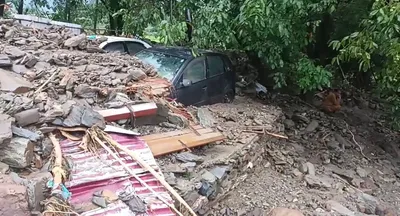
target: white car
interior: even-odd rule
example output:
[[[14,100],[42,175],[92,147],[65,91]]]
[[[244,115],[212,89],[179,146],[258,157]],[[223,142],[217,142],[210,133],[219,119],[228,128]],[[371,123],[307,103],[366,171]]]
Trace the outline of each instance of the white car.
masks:
[[[139,39],[131,38],[120,37],[110,36],[88,36],[88,39],[91,40],[103,38],[106,38],[107,40],[102,42],[98,47],[108,52],[116,52],[127,53],[131,55],[133,55],[142,50],[145,49],[152,47],[151,44],[145,41]]]

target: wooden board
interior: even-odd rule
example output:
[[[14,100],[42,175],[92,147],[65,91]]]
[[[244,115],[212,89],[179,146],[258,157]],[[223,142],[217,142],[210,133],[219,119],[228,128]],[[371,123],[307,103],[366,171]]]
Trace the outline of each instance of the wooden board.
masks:
[[[152,152],[155,157],[183,150],[208,144],[214,142],[223,140],[225,138],[223,134],[219,132],[215,132],[210,128],[204,128],[200,126],[196,125],[194,127],[200,135],[196,135],[194,131],[187,129],[159,134],[144,136],[142,138],[148,145]]]

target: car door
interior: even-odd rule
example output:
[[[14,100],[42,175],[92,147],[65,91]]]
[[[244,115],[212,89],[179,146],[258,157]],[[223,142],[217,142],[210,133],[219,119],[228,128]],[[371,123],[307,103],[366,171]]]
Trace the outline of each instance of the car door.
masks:
[[[133,55],[144,49],[146,49],[146,47],[142,44],[138,42],[128,41],[125,42],[129,55]]]
[[[113,52],[126,53],[126,51],[125,46],[123,42],[112,42],[110,43],[106,45],[105,45],[103,49],[107,52]]]
[[[177,100],[181,103],[187,106],[192,105],[203,105],[207,103],[208,96],[207,93],[206,65],[205,57],[201,56],[191,61],[185,68],[179,76],[178,85],[176,91]]]
[[[208,82],[207,91],[209,103],[213,104],[214,103],[222,102],[224,98],[224,87],[225,89],[224,74],[225,70],[224,63],[223,59],[218,55],[209,55],[206,57],[207,61],[207,84]]]

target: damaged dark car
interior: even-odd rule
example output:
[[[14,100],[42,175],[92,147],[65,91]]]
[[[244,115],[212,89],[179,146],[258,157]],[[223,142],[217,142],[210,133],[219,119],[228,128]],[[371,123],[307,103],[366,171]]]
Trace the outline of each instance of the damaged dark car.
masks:
[[[174,88],[171,97],[177,99],[177,101],[187,106],[192,105],[198,106],[223,102],[231,102],[235,96],[235,75],[232,64],[228,56],[214,51],[199,50],[195,55],[190,48],[152,47],[139,52],[135,55],[143,61],[155,67],[161,77],[168,79],[172,84]]]

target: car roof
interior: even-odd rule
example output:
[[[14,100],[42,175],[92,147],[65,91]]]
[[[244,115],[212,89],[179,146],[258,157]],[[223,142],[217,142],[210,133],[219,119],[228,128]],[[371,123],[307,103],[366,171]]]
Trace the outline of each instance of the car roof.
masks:
[[[104,48],[104,46],[110,43],[115,42],[119,42],[128,41],[137,42],[142,44],[147,48],[151,47],[151,45],[145,41],[133,38],[119,37],[114,36],[110,36],[94,35],[89,37],[95,37],[95,39],[101,38],[103,37],[107,38],[107,41],[103,42],[99,45],[99,48]]]
[[[167,54],[183,58],[187,59],[191,58],[195,58],[194,53],[205,54],[218,54],[223,55],[222,53],[214,51],[201,49],[193,49],[185,47],[180,47],[158,46],[154,46],[152,47],[147,49],[144,51],[157,52],[163,53]]]

